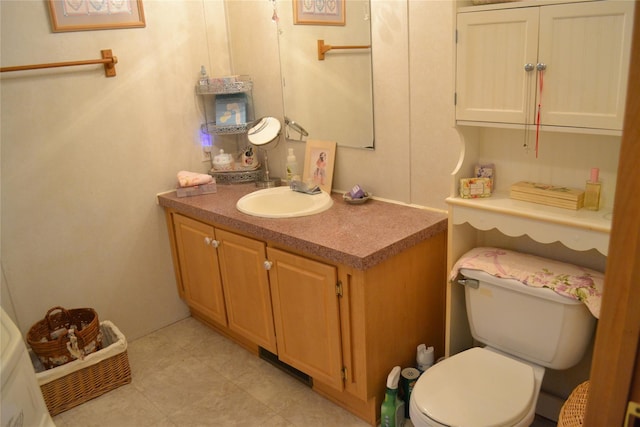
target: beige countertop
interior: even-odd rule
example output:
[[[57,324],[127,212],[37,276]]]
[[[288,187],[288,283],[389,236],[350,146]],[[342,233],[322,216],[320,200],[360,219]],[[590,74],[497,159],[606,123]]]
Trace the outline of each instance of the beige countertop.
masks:
[[[158,195],[159,204],[196,219],[237,230],[263,240],[278,243],[300,251],[361,270],[365,270],[389,258],[418,243],[446,230],[448,217],[442,212],[376,200],[372,200],[360,205],[351,205],[344,202],[341,194],[332,194],[333,207],[321,213],[305,217],[271,219],[251,216],[237,210],[235,204],[242,196],[256,190],[255,184],[217,185],[217,193],[180,198],[173,192]]]

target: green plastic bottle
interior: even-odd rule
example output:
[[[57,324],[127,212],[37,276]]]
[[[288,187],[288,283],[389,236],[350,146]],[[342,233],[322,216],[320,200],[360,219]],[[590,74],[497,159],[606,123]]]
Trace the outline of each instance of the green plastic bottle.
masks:
[[[398,386],[401,370],[400,366],[395,366],[391,371],[387,379],[385,398],[381,406],[381,427],[402,427],[404,424],[404,402],[398,398]]]

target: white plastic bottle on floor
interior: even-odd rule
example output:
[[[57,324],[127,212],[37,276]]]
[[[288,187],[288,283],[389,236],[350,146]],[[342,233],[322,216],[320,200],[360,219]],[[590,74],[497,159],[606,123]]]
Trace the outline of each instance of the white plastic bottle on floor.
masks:
[[[420,344],[417,348],[417,354],[416,359],[417,365],[417,369],[422,373],[432,366],[434,362],[434,348],[431,346],[427,348],[425,344]]]

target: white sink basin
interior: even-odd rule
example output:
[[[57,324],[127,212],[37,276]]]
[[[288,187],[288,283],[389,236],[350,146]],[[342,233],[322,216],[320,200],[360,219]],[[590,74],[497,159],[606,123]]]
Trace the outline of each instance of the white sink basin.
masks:
[[[270,218],[287,218],[311,215],[319,213],[328,209],[332,206],[333,202],[330,196],[325,192],[313,195],[297,192],[292,190],[288,187],[276,187],[259,190],[244,196],[237,202],[236,207],[239,211],[254,216]]]

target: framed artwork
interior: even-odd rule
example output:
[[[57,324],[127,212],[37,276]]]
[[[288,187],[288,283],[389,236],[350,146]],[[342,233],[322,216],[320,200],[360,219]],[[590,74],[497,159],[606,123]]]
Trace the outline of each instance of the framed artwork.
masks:
[[[335,164],[336,142],[332,141],[309,140],[306,142],[305,161],[303,175],[303,182],[308,183],[313,183],[319,186],[324,192],[331,193],[333,174]]]
[[[112,29],[135,28],[145,27],[145,21],[142,0],[47,0],[50,14],[53,32],[62,32],[96,30]]]
[[[345,0],[293,0],[294,24],[321,25],[345,25]]]

